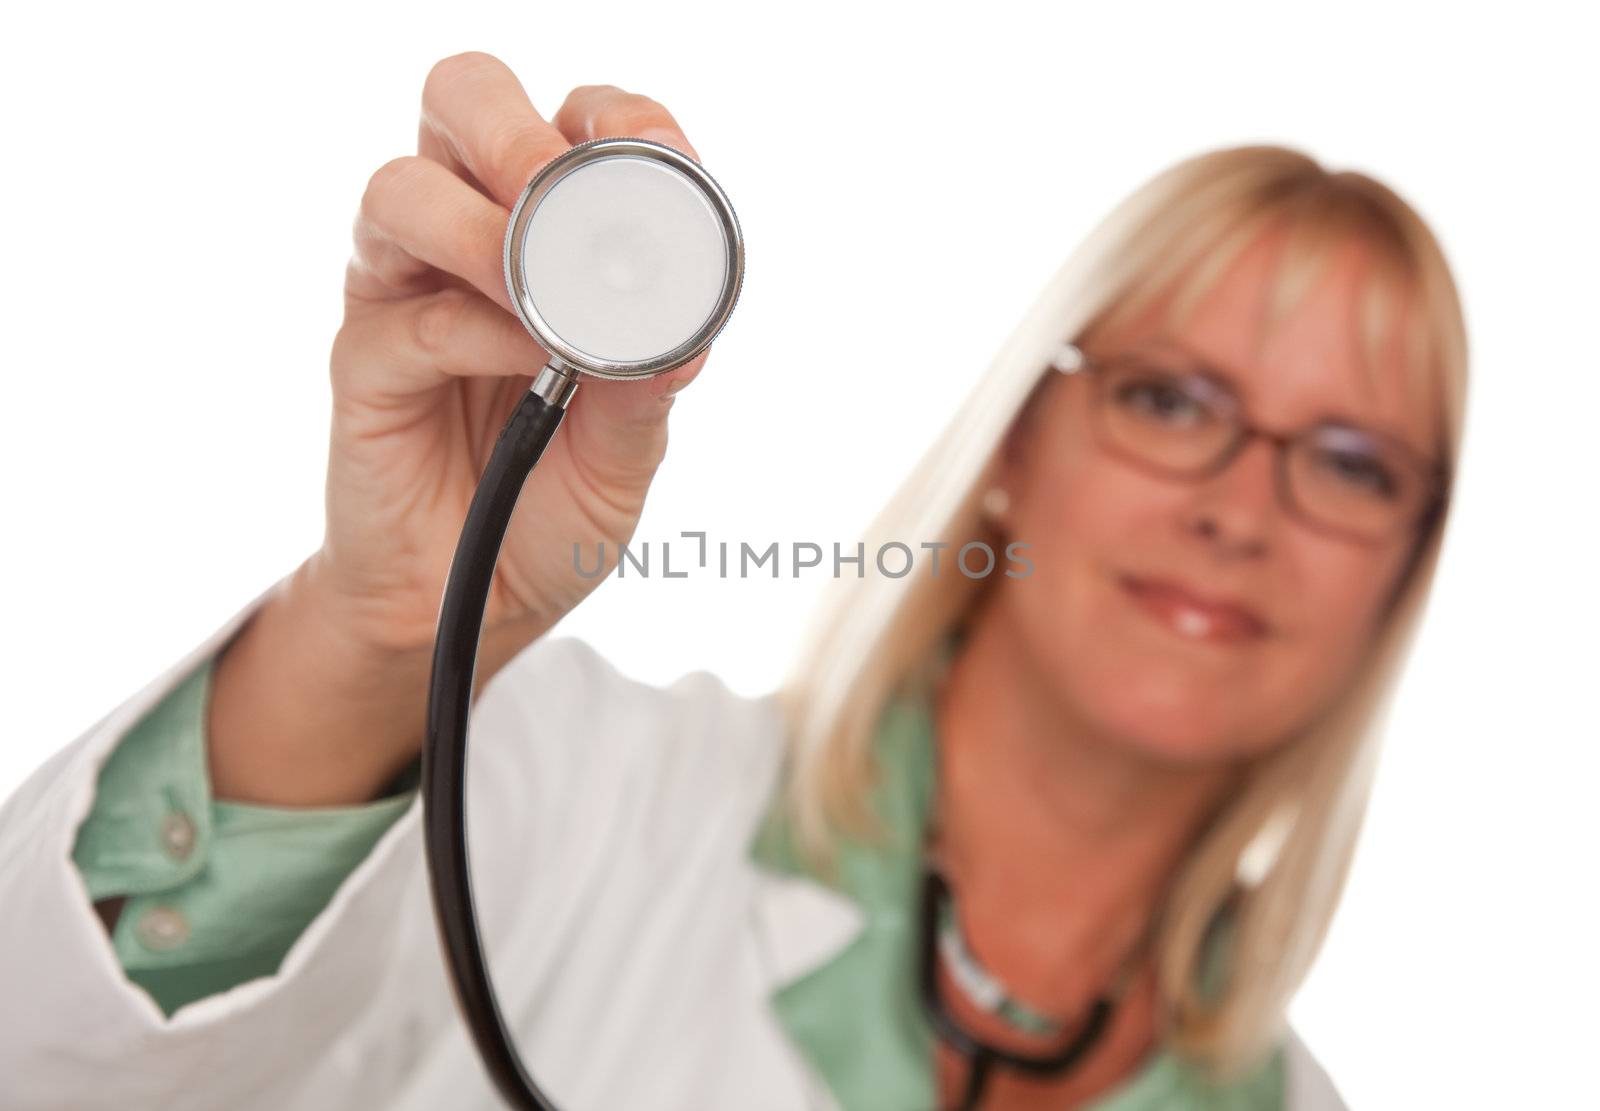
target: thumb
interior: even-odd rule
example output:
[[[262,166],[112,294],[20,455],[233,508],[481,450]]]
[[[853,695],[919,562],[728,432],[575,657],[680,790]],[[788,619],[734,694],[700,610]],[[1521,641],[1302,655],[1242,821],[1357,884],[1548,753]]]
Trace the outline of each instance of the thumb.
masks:
[[[568,447],[588,471],[591,478],[627,487],[640,483],[649,483],[666,450],[667,418],[677,393],[701,372],[709,350],[680,367],[644,380],[613,380],[586,376],[573,398],[567,430],[561,434],[568,438]]]
[[[633,434],[664,421],[676,394],[699,375],[709,354],[709,348],[688,362],[667,372],[642,380],[613,380],[587,376],[578,392],[584,398],[583,405],[592,412],[588,418],[604,429]]]

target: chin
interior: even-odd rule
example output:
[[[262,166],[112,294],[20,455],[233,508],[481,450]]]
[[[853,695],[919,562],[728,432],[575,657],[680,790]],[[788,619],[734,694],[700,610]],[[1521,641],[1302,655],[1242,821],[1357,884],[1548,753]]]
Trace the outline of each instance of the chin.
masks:
[[[1238,705],[1212,684],[1201,682],[1194,677],[1147,670],[1130,673],[1123,671],[1108,676],[1080,694],[1082,715],[1101,735],[1163,761],[1188,764],[1208,763],[1238,756],[1239,728]]]
[[[1057,595],[1015,611],[1017,626],[1050,676],[1046,681],[1063,693],[1068,718],[1080,721],[1096,735],[1161,762],[1198,766],[1236,759],[1260,750],[1262,726],[1274,717],[1261,697],[1273,687],[1268,678],[1276,646],[1257,642],[1246,646],[1191,642],[1164,629],[1129,605],[1119,590],[1111,590],[1093,576],[1081,576]],[[1067,614],[1066,620],[1048,620],[1048,614]]]

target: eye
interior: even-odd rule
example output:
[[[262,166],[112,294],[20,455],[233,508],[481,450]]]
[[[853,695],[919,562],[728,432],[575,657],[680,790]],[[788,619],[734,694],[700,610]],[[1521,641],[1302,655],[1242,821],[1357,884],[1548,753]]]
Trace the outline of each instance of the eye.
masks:
[[[1326,477],[1355,492],[1394,501],[1399,497],[1400,480],[1396,469],[1376,454],[1362,449],[1351,450],[1328,446],[1318,448],[1314,457],[1318,470]]]
[[[1118,408],[1154,422],[1173,426],[1195,425],[1209,420],[1213,415],[1209,407],[1177,378],[1153,373],[1130,374],[1117,382],[1112,392],[1112,399]]]

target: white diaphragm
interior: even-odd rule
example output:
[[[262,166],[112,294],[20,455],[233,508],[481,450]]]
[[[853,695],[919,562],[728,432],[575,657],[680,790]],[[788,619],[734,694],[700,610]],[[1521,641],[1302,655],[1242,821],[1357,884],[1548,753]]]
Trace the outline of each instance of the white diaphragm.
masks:
[[[656,374],[688,360],[711,341],[730,313],[742,282],[743,250],[738,225],[724,194],[696,163],[669,147],[636,139],[604,139],[574,147],[537,174],[513,211],[506,243],[506,278],[520,317],[555,359],[602,377],[630,378]]]

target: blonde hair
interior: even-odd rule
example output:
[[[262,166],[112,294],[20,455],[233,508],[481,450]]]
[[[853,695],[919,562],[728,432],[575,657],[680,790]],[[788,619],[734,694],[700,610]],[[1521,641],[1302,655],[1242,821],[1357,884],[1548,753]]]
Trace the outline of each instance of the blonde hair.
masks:
[[[1034,392],[1059,345],[1170,293],[1177,307],[1193,303],[1250,239],[1273,224],[1289,229],[1274,288],[1274,312],[1286,312],[1334,248],[1356,237],[1372,250],[1361,324],[1369,354],[1402,318],[1410,363],[1432,376],[1439,411],[1440,459],[1453,472],[1463,428],[1467,374],[1466,338],[1458,296],[1444,254],[1423,220],[1389,188],[1357,172],[1331,172],[1300,152],[1274,146],[1250,146],[1204,153],[1181,162],[1146,183],[1112,212],[1052,277],[950,422],[869,527],[865,550],[910,537],[959,545],[984,533],[979,500],[990,483],[1002,439]],[[1203,830],[1176,875],[1155,927],[1154,952],[1167,1038],[1176,1051],[1218,1079],[1236,1075],[1262,1059],[1282,1033],[1287,1005],[1316,957],[1344,885],[1375,770],[1378,732],[1434,575],[1446,516],[1442,509],[1426,526],[1369,653],[1340,699],[1305,732],[1251,762],[1238,789]],[[880,713],[902,684],[926,673],[941,637],[964,616],[985,579],[913,573],[834,579],[814,616],[779,693],[791,737],[784,797],[800,853],[819,874],[832,875],[837,836],[875,837],[881,832],[867,799],[878,774],[872,744]],[[1218,998],[1200,998],[1197,977],[1202,943],[1224,905],[1231,906],[1232,972]]]

